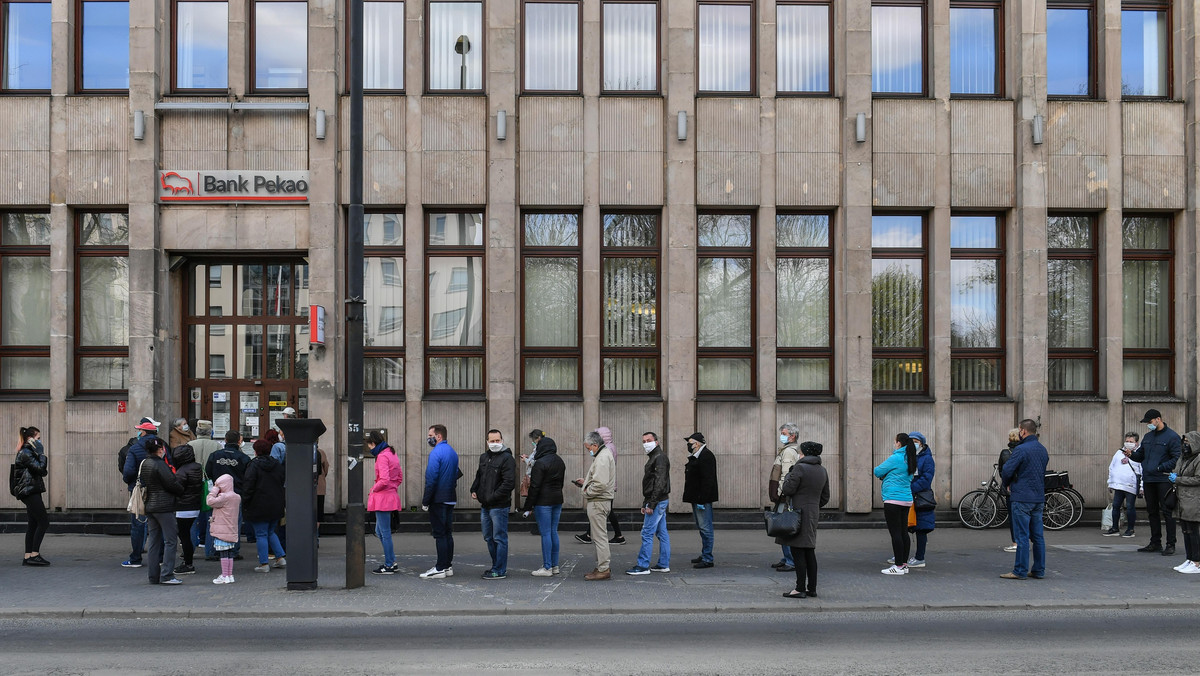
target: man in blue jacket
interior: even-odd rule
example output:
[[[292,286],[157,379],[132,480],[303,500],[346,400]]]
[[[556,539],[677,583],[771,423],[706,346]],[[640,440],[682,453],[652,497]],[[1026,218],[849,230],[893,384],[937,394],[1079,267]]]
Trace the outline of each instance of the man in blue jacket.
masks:
[[[1175,555],[1176,527],[1173,510],[1163,506],[1162,501],[1171,488],[1169,475],[1176,466],[1181,454],[1181,436],[1166,426],[1158,409],[1149,409],[1141,420],[1149,429],[1142,438],[1141,446],[1132,452],[1125,452],[1130,459],[1143,464],[1143,489],[1151,531],[1151,541],[1147,546],[1140,548],[1139,552],[1160,552],[1164,556]],[[1162,546],[1160,511],[1166,522],[1166,544]]]
[[[1048,452],[1037,438],[1037,423],[1029,418],[1018,423],[1020,443],[1012,450],[1012,454],[1001,470],[1003,485],[1010,495],[1011,515],[1017,547],[1013,571],[999,576],[1004,579],[1025,580],[1028,576],[1039,580],[1045,576],[1045,543],[1043,533],[1043,510],[1045,499],[1045,471],[1048,464]],[[1029,566],[1031,542],[1033,551],[1033,565]]]
[[[420,578],[437,579],[453,576],[452,562],[454,545],[452,532],[454,508],[456,504],[456,484],[461,475],[457,454],[447,440],[447,430],[444,425],[436,424],[428,428],[427,441],[432,448],[426,465],[424,494],[422,500],[422,506],[429,514],[432,534],[435,540],[437,552],[437,561],[434,567],[421,574]]]
[[[123,479],[131,493],[136,483],[141,463],[147,457],[148,449],[157,433],[160,423],[148,417],[143,417],[135,427],[138,431],[138,438],[128,449],[122,471]],[[121,565],[128,568],[142,568],[142,554],[145,547],[147,534],[147,525],[146,516],[131,515],[131,554]]]

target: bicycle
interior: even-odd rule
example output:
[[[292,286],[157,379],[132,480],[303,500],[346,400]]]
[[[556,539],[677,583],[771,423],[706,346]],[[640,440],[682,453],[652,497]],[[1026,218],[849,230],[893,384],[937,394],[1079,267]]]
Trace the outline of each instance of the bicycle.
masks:
[[[999,474],[998,464],[994,464],[991,479],[980,483],[983,488],[970,491],[960,501],[958,508],[959,517],[963,524],[969,528],[976,529],[992,528],[1001,526],[1006,522],[1009,516],[1007,508],[1007,503],[1003,496]]]

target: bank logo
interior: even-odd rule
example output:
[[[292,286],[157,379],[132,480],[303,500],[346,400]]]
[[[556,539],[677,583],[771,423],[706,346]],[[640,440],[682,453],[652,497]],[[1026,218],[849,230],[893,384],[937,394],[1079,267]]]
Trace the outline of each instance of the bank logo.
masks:
[[[191,180],[174,171],[163,172],[160,178],[161,186],[164,191],[170,191],[172,195],[177,195],[181,194],[190,195],[195,195]]]
[[[226,170],[201,171],[169,170],[159,171],[158,199],[160,203],[184,202],[225,203],[308,203],[309,173],[305,171],[280,171],[270,172]]]

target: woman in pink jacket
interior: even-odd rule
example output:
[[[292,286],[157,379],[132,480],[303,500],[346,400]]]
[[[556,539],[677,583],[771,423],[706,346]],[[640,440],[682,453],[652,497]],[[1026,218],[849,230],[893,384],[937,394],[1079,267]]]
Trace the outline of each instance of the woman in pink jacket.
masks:
[[[384,554],[384,564],[373,570],[372,574],[387,575],[395,574],[398,569],[395,559],[391,529],[391,512],[401,509],[397,490],[402,481],[402,473],[397,456],[378,431],[372,431],[368,436],[367,443],[368,449],[375,455],[375,481],[368,498],[367,511],[375,512],[376,522],[376,534],[380,539]]]
[[[212,509],[209,525],[209,530],[213,540],[213,545],[220,558],[221,574],[213,580],[213,584],[228,584],[234,582],[233,569],[233,559],[236,544],[239,538],[239,516],[242,497],[233,490],[233,475],[225,474],[217,478],[206,499],[207,503]]]

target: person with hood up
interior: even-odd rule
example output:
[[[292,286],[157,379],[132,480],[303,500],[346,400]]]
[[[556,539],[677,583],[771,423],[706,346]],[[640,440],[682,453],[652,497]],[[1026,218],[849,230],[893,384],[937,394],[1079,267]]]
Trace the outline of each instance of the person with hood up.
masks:
[[[25,505],[27,513],[27,527],[25,537],[25,552],[22,565],[29,566],[47,566],[51,563],[40,555],[40,547],[49,525],[48,515],[41,496],[46,491],[44,479],[48,472],[48,463],[40,437],[40,431],[34,426],[19,428],[20,442],[14,463],[19,473],[16,485],[12,487],[12,495]]]
[[[482,579],[493,580],[506,578],[508,554],[508,522],[512,501],[512,492],[516,484],[516,463],[511,450],[504,444],[502,434],[498,429],[490,429],[487,433],[485,450],[480,456],[476,475],[470,489],[472,498],[480,502],[481,529],[492,563],[491,568],[482,574]]]
[[[232,474],[224,474],[215,479],[213,486],[206,498],[207,504],[213,509],[209,524],[209,531],[213,539],[214,547],[220,558],[221,574],[213,580],[213,584],[229,584],[235,581],[233,574],[234,553],[240,530],[241,497],[234,489]]]
[[[643,478],[643,504],[640,510],[644,519],[641,535],[642,543],[635,566],[625,572],[630,575],[644,575],[653,572],[670,573],[670,539],[666,522],[666,512],[669,504],[670,482],[670,464],[666,452],[662,449],[654,432],[645,432],[642,437],[643,447],[647,457]],[[659,558],[655,566],[649,566],[655,537],[659,540]]]
[[[268,546],[275,557],[274,568],[286,567],[285,553],[276,533],[279,521],[285,514],[285,494],[284,490],[285,468],[271,456],[271,445],[265,438],[254,441],[253,448],[256,456],[247,466],[242,491],[244,517],[255,533],[259,566],[253,568],[255,572],[269,573]]]
[[[556,443],[539,429],[533,429],[528,436],[535,447],[535,459],[530,478],[529,490],[523,507],[524,517],[534,514],[541,537],[542,567],[531,572],[533,576],[548,577],[559,573],[559,559],[560,547],[558,529],[563,503],[563,487],[565,475],[565,464],[557,453]]]
[[[457,501],[456,485],[462,476],[457,453],[448,441],[448,430],[443,424],[434,424],[427,429],[427,442],[432,449],[427,461],[425,475],[425,487],[421,505],[429,514],[432,535],[435,540],[437,559],[435,566],[419,576],[424,579],[441,579],[453,576],[452,564],[454,551],[453,530],[454,511]]]
[[[1174,569],[1183,574],[1200,574],[1200,432],[1191,431],[1184,434],[1181,444],[1181,454],[1174,471],[1168,475],[1169,480],[1176,486],[1177,494],[1174,516],[1179,520],[1183,537],[1186,556],[1185,561]]]
[[[182,582],[174,574],[176,562],[178,534],[175,515],[178,498],[184,494],[183,484],[165,461],[167,443],[156,436],[150,436],[146,446],[148,453],[138,467],[137,478],[145,488],[145,510],[148,534],[148,575],[150,584],[178,585]]]
[[[222,449],[222,444],[213,438],[213,426],[210,420],[198,420],[195,427],[197,438],[189,442],[196,460],[203,469],[209,456]],[[191,535],[195,546],[199,546],[202,542],[205,549],[205,560],[218,560],[208,526],[212,511],[202,509],[193,527]],[[206,474],[201,478],[207,478]]]
[[[175,575],[195,574],[194,562],[195,544],[192,538],[192,526],[200,514],[201,501],[204,497],[202,468],[196,460],[193,448],[187,444],[182,444],[176,448],[175,460],[178,464],[176,475],[183,488],[183,494],[178,498],[175,515],[177,530],[182,548],[183,562],[174,568]]]
[[[149,417],[143,417],[135,427],[138,432],[136,440],[129,446],[122,471],[123,479],[131,494],[137,479],[138,468],[143,460],[147,457],[148,445],[157,439],[157,431],[160,423]],[[131,554],[121,565],[128,568],[140,568],[143,564],[142,554],[146,546],[147,534],[147,517],[131,514]]]
[[[829,502],[830,491],[827,471],[822,466],[820,456],[823,450],[822,444],[812,441],[805,441],[798,446],[800,456],[780,485],[779,490],[781,497],[788,500],[793,509],[800,512],[801,526],[796,535],[790,538],[776,538],[776,543],[791,548],[796,570],[796,584],[793,590],[783,593],[784,598],[797,598],[816,597],[817,569],[815,548],[820,508]]]
[[[391,527],[392,512],[400,509],[400,502],[397,490],[403,480],[403,474],[396,454],[378,430],[372,430],[367,437],[367,448],[375,456],[375,480],[368,497],[367,510],[375,513],[376,527],[375,532],[381,543],[384,556],[384,563],[370,572],[374,574],[385,575],[395,574],[398,570],[395,558]]]
[[[935,463],[931,449],[928,445],[925,437],[920,431],[909,432],[909,436],[917,447],[917,471],[911,481],[911,492],[915,496],[920,492],[932,489],[935,472]],[[909,527],[909,531],[915,533],[916,548],[914,554],[907,562],[909,568],[924,568],[928,534],[936,528],[935,510],[931,509],[925,510],[915,509],[916,525]]]

